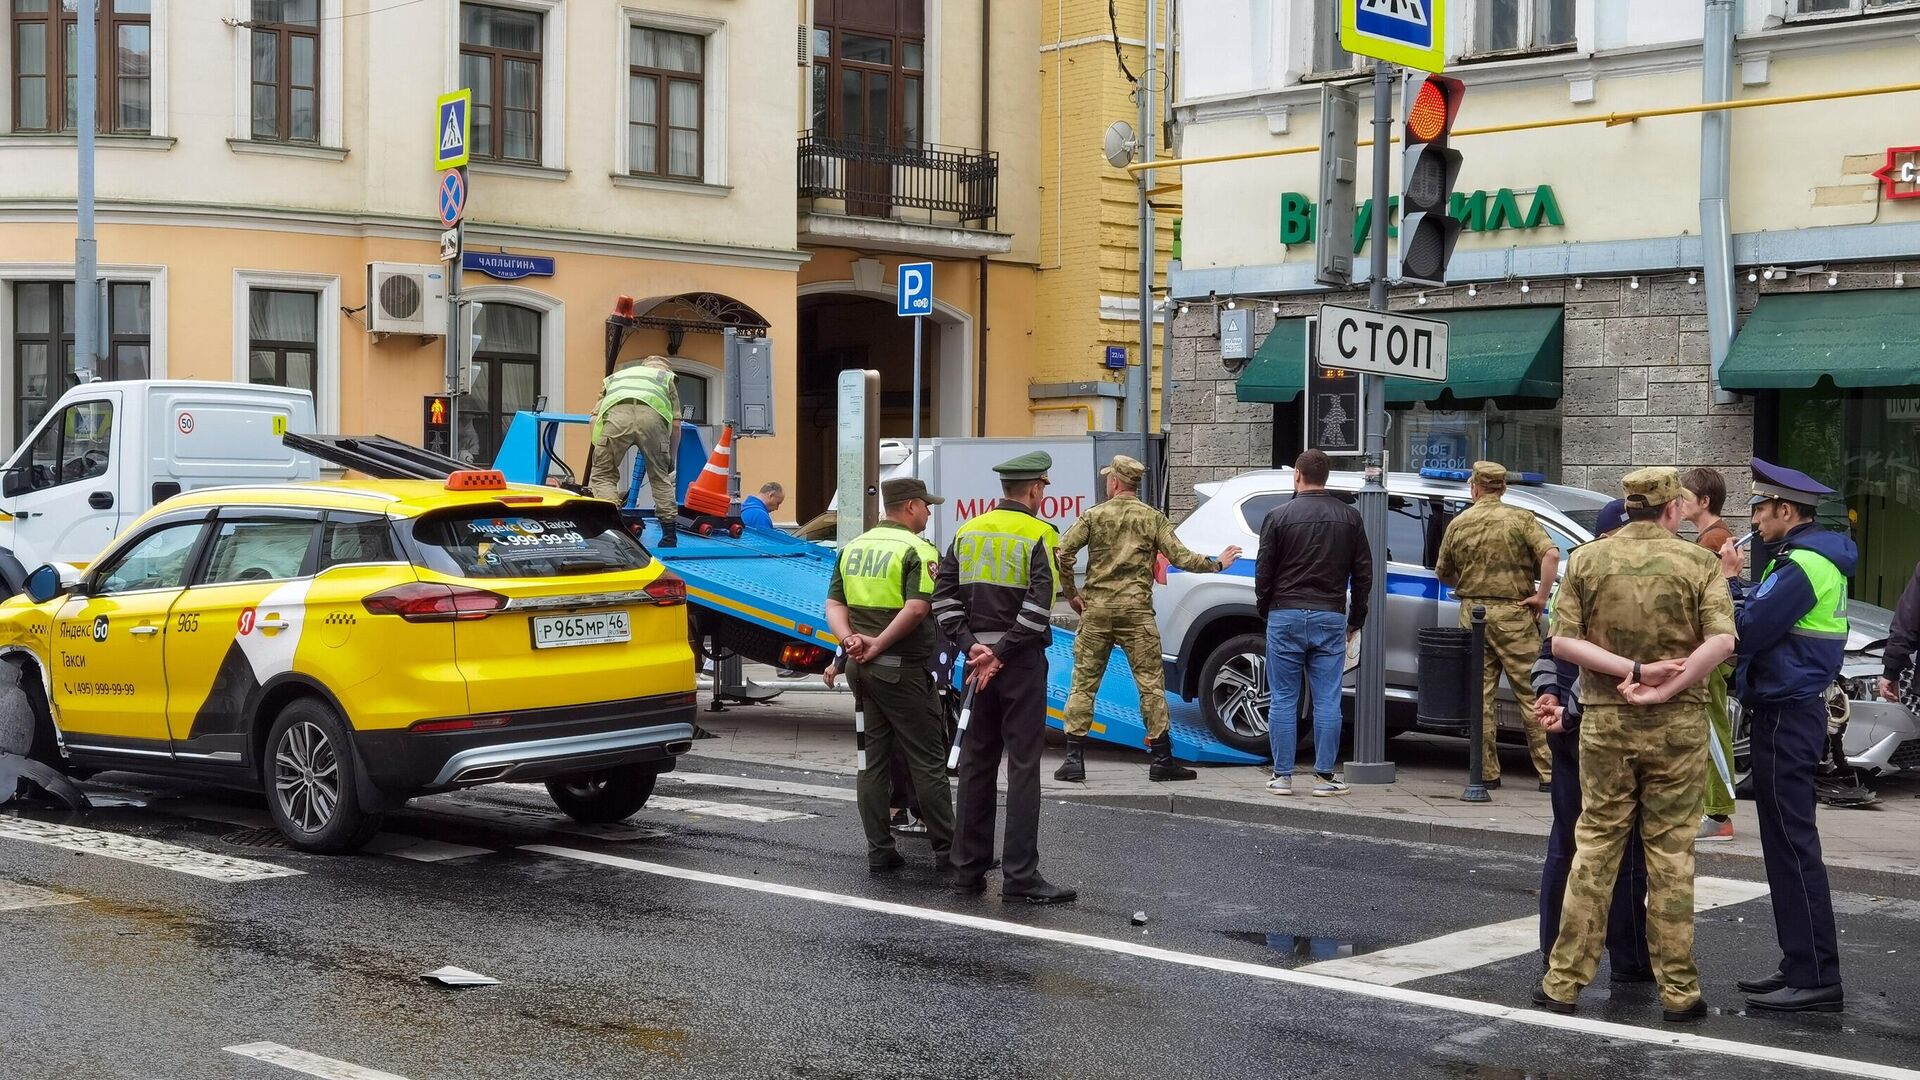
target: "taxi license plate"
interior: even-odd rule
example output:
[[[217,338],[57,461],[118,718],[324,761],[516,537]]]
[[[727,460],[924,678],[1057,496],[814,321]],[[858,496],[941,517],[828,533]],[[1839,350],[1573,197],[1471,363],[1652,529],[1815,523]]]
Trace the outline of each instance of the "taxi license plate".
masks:
[[[630,626],[628,614],[622,610],[599,613],[538,617],[530,619],[534,647],[540,649],[630,642]]]

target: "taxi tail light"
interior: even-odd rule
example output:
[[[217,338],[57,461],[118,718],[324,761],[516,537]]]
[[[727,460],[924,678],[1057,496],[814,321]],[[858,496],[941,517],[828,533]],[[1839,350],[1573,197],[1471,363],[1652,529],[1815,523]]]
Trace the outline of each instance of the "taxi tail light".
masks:
[[[400,585],[368,595],[363,600],[363,606],[372,614],[396,615],[409,622],[465,621],[485,618],[505,608],[508,599],[500,594],[467,586],[421,582]]]
[[[687,587],[684,581],[675,575],[664,574],[643,589],[652,600],[653,605],[664,607],[684,605],[687,601]]]
[[[473,730],[502,727],[510,723],[510,718],[503,716],[492,717],[469,717],[463,718],[419,721],[409,727],[409,731],[415,733],[430,733]]]

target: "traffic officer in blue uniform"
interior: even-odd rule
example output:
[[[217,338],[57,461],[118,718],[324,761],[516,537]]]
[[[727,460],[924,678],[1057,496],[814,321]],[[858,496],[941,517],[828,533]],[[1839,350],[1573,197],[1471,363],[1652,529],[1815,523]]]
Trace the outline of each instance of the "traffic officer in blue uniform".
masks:
[[[1036,514],[1047,487],[1051,456],[1037,450],[995,466],[1004,494],[993,509],[962,524],[940,564],[931,611],[964,658],[973,700],[969,726],[962,732],[950,887],[959,892],[982,892],[992,858],[996,805],[996,779],[1003,751],[1007,762],[1006,822],[1003,845],[1002,900],[1046,904],[1076,900],[1076,891],[1050,884],[1039,875],[1037,845],[1041,799],[1040,766],[1046,719],[1048,662],[1052,608],[1059,594],[1054,562],[1059,540],[1056,528]]]
[[[1803,473],[1754,458],[1752,526],[1776,552],[1739,613],[1736,686],[1750,725],[1752,765],[1764,857],[1782,960],[1776,973],[1737,984],[1753,1010],[1840,1012],[1843,1000],[1834,912],[1815,819],[1815,770],[1827,745],[1828,719],[1825,696],[1840,671],[1848,635],[1847,590],[1858,549],[1849,537],[1823,529],[1814,522],[1816,507],[1834,491]],[[1727,576],[1738,576],[1742,555],[1731,540],[1720,551]]]

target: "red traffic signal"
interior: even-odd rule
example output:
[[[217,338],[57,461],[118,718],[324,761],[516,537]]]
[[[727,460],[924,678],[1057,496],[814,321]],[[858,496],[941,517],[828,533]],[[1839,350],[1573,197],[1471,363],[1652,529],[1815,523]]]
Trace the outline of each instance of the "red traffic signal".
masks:
[[[1462,163],[1462,155],[1447,145],[1465,91],[1462,81],[1437,74],[1410,73],[1403,92],[1405,119],[1402,134],[1402,187],[1399,230],[1400,280],[1406,283],[1439,286],[1446,284],[1446,269],[1462,226],[1449,213],[1451,198]]]

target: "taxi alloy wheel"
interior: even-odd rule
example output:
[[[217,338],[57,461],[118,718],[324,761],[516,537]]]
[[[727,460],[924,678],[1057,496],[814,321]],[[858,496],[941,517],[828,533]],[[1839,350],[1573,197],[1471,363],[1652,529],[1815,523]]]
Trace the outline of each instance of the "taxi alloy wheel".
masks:
[[[326,703],[307,697],[288,704],[279,714],[268,737],[264,772],[270,812],[280,830],[294,847],[320,853],[340,853],[358,850],[378,831],[382,816],[365,811],[361,804],[357,761],[346,723]]]

